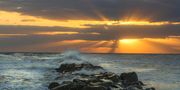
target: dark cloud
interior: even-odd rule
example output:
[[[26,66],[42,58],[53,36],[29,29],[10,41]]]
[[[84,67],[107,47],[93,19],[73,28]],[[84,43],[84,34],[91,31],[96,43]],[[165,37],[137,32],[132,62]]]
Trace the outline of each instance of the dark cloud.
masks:
[[[120,26],[114,27],[116,26],[109,27],[105,29],[104,26],[93,26],[92,28],[86,29],[77,29],[73,28],[55,27],[47,27],[19,26],[0,26],[0,34],[27,34],[27,36],[14,36],[10,37],[0,38],[0,47],[15,46],[33,45],[38,44],[55,42],[59,41],[70,40],[78,40],[97,41],[109,41],[118,40],[124,38],[167,38],[170,36],[180,36],[180,26],[178,25],[166,25],[164,26]],[[40,35],[34,34],[38,32],[78,32],[78,34],[70,34],[44,35]],[[99,33],[97,34],[92,34],[94,33]]]
[[[15,11],[24,14],[32,15],[47,18],[64,20],[71,19],[97,19],[101,20],[101,14],[110,19],[116,20],[117,19],[121,19],[125,17],[137,16],[140,18],[151,18],[153,22],[154,21],[180,21],[180,11],[179,13],[180,7],[179,8],[180,2],[180,0],[5,0],[1,0],[0,3],[0,9],[2,10]]]

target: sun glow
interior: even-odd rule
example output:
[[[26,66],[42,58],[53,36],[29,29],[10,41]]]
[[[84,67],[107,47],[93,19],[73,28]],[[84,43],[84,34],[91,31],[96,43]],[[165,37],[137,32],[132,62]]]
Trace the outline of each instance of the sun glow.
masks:
[[[122,42],[120,43],[131,44],[135,43],[139,40],[137,39],[123,39],[118,41]]]
[[[116,41],[118,42],[110,41],[103,41],[105,42],[104,44],[100,44],[100,46],[98,45],[94,47],[89,47],[81,48],[81,51],[85,52],[100,53],[179,53],[180,49],[180,47],[176,45],[178,45],[180,44],[179,39],[168,38],[164,39],[157,39],[149,38],[145,38],[143,39],[123,39]],[[115,44],[117,45],[114,45]]]
[[[139,39],[140,40],[128,39],[122,39],[124,40],[119,40],[118,46],[115,50],[114,52],[119,53],[117,52],[124,53],[134,53],[145,52],[149,52],[149,47],[150,48],[152,48],[150,50],[155,49],[151,47],[149,45],[143,41]],[[144,46],[143,47],[143,48],[140,47]]]
[[[120,23],[118,24],[125,25],[164,25],[169,23],[167,22],[156,22],[142,21],[120,21]]]

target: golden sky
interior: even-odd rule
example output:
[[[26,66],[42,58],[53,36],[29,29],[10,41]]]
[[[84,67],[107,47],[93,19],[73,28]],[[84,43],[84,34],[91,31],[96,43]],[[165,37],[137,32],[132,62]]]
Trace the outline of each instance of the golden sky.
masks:
[[[163,34],[165,30],[162,28],[175,28],[179,26],[180,22],[159,21],[153,22],[146,19],[135,19],[134,17],[126,19],[118,20],[115,21],[106,19],[102,20],[57,20],[51,19],[35,16],[22,14],[18,12],[0,11],[0,39],[1,43],[0,48],[1,51],[5,51],[34,52],[59,52],[70,49],[80,50],[81,52],[94,53],[180,53],[180,43],[179,34],[173,33],[168,35],[168,33]],[[139,27],[143,31],[139,38],[137,33],[141,33],[141,30],[135,29]],[[127,35],[127,39],[125,35],[121,35],[121,31]],[[26,31],[27,27],[31,29],[30,31]],[[132,31],[133,26],[136,28]],[[150,31],[152,35],[148,35]],[[157,28],[158,33],[155,32]],[[163,32],[161,37],[161,31]],[[154,31],[154,26],[156,28]],[[145,34],[142,33],[145,32]]]
[[[130,25],[150,25],[154,26],[159,25],[170,25],[168,24],[175,25],[179,25],[180,23],[180,22],[170,22],[166,21],[162,22],[154,22],[146,21],[149,19],[136,20],[136,19],[132,17],[128,19],[120,20],[113,21],[109,20],[109,21],[107,20],[103,21],[105,20],[100,21],[96,20],[68,20],[64,21],[58,20],[52,20],[39,17],[32,16],[28,15],[24,15],[20,13],[16,12],[0,11],[0,25],[17,25],[34,26],[46,26],[50,27],[57,26],[67,27],[76,28],[88,28],[87,24],[88,25],[106,25],[113,26]]]

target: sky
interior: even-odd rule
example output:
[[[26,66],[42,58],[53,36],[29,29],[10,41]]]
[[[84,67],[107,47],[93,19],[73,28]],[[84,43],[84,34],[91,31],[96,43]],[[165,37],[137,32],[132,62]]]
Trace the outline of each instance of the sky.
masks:
[[[179,54],[180,52],[180,0],[0,0],[0,52],[62,52],[66,50],[76,50],[87,53],[162,53]]]

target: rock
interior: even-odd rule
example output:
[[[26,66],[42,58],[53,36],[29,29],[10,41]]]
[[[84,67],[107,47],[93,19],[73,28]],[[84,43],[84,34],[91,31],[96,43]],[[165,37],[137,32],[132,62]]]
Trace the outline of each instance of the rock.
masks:
[[[138,81],[138,85],[144,86],[144,83],[142,81]]]
[[[86,86],[88,85],[84,82],[78,79],[74,79],[73,82],[68,81],[64,81],[62,84],[55,88],[51,89],[52,90],[80,90],[85,86]]]
[[[139,89],[135,87],[131,86],[125,89],[122,90],[142,90],[144,89]]]
[[[106,73],[103,73],[96,75],[95,76],[100,79],[105,79],[110,80],[114,82],[116,82],[120,81],[120,77],[117,75],[113,73],[109,72],[104,72]]]
[[[113,82],[112,81],[108,81],[102,80],[104,81],[99,84],[100,85],[107,87],[111,87],[109,86],[114,87]]]
[[[134,72],[128,73],[124,73],[119,76],[116,74],[108,72],[104,73],[102,73],[94,75],[84,76],[82,77],[84,78],[77,79],[73,79],[73,81],[65,81],[59,85],[58,83],[52,83],[49,85],[49,89],[52,90],[111,90],[112,87],[112,89],[125,90],[156,90],[153,88],[149,88],[143,89],[144,84],[140,81],[138,81],[138,78],[136,73]]]
[[[48,87],[50,90],[60,85],[60,84],[56,82],[54,82],[50,83],[50,85]]]
[[[138,77],[136,73],[135,72],[132,72],[128,73],[122,73],[120,76],[121,81],[122,79],[122,84],[126,87],[130,85],[134,85],[137,81],[138,83]]]
[[[72,82],[70,81],[66,81],[62,82],[62,84],[72,84]]]
[[[61,64],[61,65],[57,70],[56,68],[57,72],[63,73],[75,71],[75,67],[74,69],[75,65],[76,64]]]
[[[120,79],[124,81],[124,80],[130,82],[137,82],[138,81],[138,77],[136,73],[135,72],[132,72],[128,73],[123,73],[120,75]]]
[[[87,85],[86,82],[83,81],[78,79],[74,79],[73,82],[73,84],[79,87],[82,87]]]
[[[108,75],[108,79],[112,80],[114,82],[118,82],[120,79],[121,78],[117,75],[113,74],[109,76]]]
[[[70,90],[70,86],[71,88],[70,84],[64,84],[66,85],[61,85],[56,87],[52,89],[49,90]]]
[[[106,88],[107,87],[99,86],[86,86],[81,90],[110,90]]]
[[[88,84],[92,82],[93,83],[102,81],[98,79],[99,78],[88,76],[90,77],[84,78],[82,78],[78,79]]]
[[[147,88],[144,90],[156,90],[156,89],[152,87],[151,88]]]
[[[63,73],[70,72],[72,72],[77,71],[83,69],[88,69],[92,70],[99,69],[103,69],[103,68],[99,66],[95,66],[91,64],[87,63],[81,64],[77,64],[74,63],[70,64],[61,64],[61,65],[57,70],[56,68],[57,72]]]
[[[85,86],[84,85],[77,83],[70,83],[72,84],[67,84],[61,85],[50,90],[83,90],[81,89]]]
[[[135,72],[126,73],[122,73],[120,76],[114,73],[110,72],[104,72],[102,73],[89,75],[79,74],[74,74],[80,76],[76,78],[71,81],[65,81],[60,84],[55,82],[51,83],[48,88],[51,90],[109,90],[113,89],[118,90],[155,90],[155,88],[145,88],[143,83],[137,79],[139,78]],[[101,69],[105,70],[103,68],[99,66],[95,66],[89,63],[77,64],[74,63],[70,64],[63,64],[57,69],[57,72],[62,73],[59,75],[75,75],[71,72],[77,71],[82,69],[91,70]],[[70,73],[68,74],[63,74],[65,73]]]

